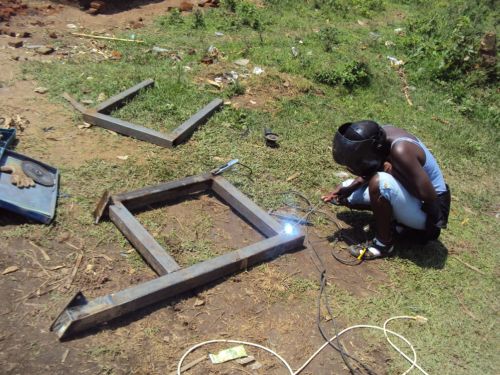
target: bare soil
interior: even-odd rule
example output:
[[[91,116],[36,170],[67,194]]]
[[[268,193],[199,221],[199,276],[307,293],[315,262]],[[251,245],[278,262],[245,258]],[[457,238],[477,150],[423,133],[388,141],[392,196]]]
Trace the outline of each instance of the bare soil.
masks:
[[[292,280],[319,280],[312,249],[306,248],[181,296],[143,310],[66,342],[60,342],[49,330],[50,324],[77,290],[82,290],[88,298],[103,295],[157,277],[152,270],[134,261],[135,250],[124,252],[120,246],[106,246],[86,240],[84,234],[66,231],[63,222],[51,229],[57,232],[56,240],[44,241],[48,228],[41,225],[30,225],[30,236],[23,235],[0,240],[0,271],[15,265],[19,270],[0,277],[0,350],[1,374],[167,374],[174,370],[179,358],[187,348],[203,340],[218,338],[229,338],[258,342],[276,350],[296,368],[323,342],[316,326],[316,287],[297,294],[290,287]],[[12,48],[8,43],[19,38],[4,34],[0,38],[0,116],[22,115],[30,122],[19,136],[18,151],[56,166],[79,166],[91,159],[114,160],[136,146],[137,142],[125,137],[112,135],[100,129],[79,129],[70,108],[50,102],[45,96],[34,92],[38,82],[23,79],[21,71],[23,61],[34,59],[50,62],[62,57],[56,52],[46,56],[25,48]],[[18,32],[29,32],[32,36],[23,39],[25,44],[51,44],[51,32],[69,45],[89,42],[69,36],[67,24],[76,24],[95,31],[122,29],[139,20],[146,25],[173,3],[169,1],[136,2],[139,6],[107,14],[90,16],[74,6],[42,1],[26,1],[29,10],[13,16],[0,27]],[[228,249],[257,241],[260,236],[223,204],[205,199],[160,209],[179,220],[174,224],[164,221],[162,231],[183,231],[200,216],[199,205],[215,219],[209,235],[213,245]],[[365,263],[358,267],[347,267],[336,262],[330,255],[331,247],[323,238],[311,237],[327,267],[331,284],[361,298],[375,292],[377,285],[386,281],[382,262]],[[286,374],[275,359],[253,349],[248,349],[264,366],[255,372],[232,363],[215,366],[206,361],[186,373],[193,374]],[[348,373],[337,353],[326,349],[303,374]],[[354,349],[364,345],[352,337],[345,340],[346,349],[371,363],[378,373],[384,373],[384,357],[376,352],[365,352]],[[0,237],[4,230],[14,230],[24,219],[0,210]],[[202,350],[189,357],[188,362],[202,355]],[[215,352],[226,346],[212,346],[209,351]]]

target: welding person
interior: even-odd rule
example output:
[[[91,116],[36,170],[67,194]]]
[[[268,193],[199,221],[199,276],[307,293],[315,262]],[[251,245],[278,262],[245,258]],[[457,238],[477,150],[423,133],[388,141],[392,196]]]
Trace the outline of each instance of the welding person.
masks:
[[[380,126],[375,121],[365,120],[351,123],[346,123],[340,126],[333,139],[333,160],[358,177],[343,182],[332,192],[322,197],[323,201],[343,205],[355,209],[369,209],[374,213],[376,237],[365,247],[359,246],[351,247],[350,251],[353,256],[365,259],[372,259],[390,255],[393,250],[394,233],[406,230],[416,231],[425,241],[434,240],[439,237],[441,229],[446,227],[450,206],[450,191],[444,180],[443,175],[433,155],[419,139],[402,129],[390,125]]]

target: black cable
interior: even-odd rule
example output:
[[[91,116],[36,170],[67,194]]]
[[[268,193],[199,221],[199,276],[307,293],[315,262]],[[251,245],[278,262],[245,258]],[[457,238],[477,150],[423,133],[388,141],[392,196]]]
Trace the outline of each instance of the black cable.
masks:
[[[317,325],[321,335],[335,351],[339,352],[345,364],[348,368],[351,374],[359,373],[359,370],[353,368],[347,358],[351,359],[363,368],[369,375],[376,375],[376,373],[358,359],[347,353],[343,347],[338,336],[338,331],[328,298],[328,296],[325,290],[327,280],[326,275],[326,267],[321,257],[311,241],[310,242],[309,227],[306,225],[305,235],[307,243],[309,244],[320,264],[321,268],[315,265],[320,273],[320,291],[318,295],[317,308]],[[292,206],[291,204],[285,203],[287,206],[295,208],[307,213],[303,217],[304,221],[312,214],[321,214],[336,225],[339,230],[342,229],[337,221],[331,217],[331,215],[326,212],[318,210],[317,206],[313,207],[309,199],[299,192],[291,190],[279,194],[285,195],[291,194],[298,196],[307,203],[307,207],[303,208],[299,206]],[[321,325],[321,300],[323,296],[325,305],[325,306],[331,318],[337,345],[330,341],[323,328]]]

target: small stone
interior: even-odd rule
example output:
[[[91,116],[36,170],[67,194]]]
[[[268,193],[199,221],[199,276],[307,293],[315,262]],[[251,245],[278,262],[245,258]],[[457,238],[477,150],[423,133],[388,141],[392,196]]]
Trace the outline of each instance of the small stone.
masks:
[[[249,366],[248,367],[252,370],[257,370],[261,368],[262,366],[262,364],[261,363],[256,361],[255,363],[254,363]]]
[[[58,37],[58,35],[54,32],[50,32],[49,35],[49,37],[53,39],[57,39]]]
[[[54,52],[54,48],[49,46],[44,46],[42,47],[38,48],[37,47],[36,52],[42,55],[46,55],[50,54]]]
[[[12,40],[14,41],[9,41],[8,44],[10,47],[16,48],[19,48],[23,46],[24,42],[21,40]]]
[[[205,305],[205,301],[201,299],[196,299],[195,304],[194,302],[194,307],[197,307]]]
[[[249,64],[249,59],[239,59],[235,61],[234,60],[234,64],[241,66],[245,66]]]
[[[34,92],[41,94],[44,94],[48,92],[49,91],[48,88],[42,87],[38,87],[34,89]]]
[[[79,27],[74,24],[70,24],[72,23],[66,25],[66,27],[70,29],[76,29]]]

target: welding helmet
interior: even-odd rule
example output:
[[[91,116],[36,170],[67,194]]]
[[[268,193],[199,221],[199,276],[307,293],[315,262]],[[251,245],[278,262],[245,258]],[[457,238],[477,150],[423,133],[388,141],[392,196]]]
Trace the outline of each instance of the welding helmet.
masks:
[[[350,172],[358,176],[369,177],[381,169],[386,157],[385,145],[386,135],[382,128],[374,121],[365,120],[352,123],[346,123],[340,126],[334,137],[333,144],[333,157],[335,162],[346,167]]]

